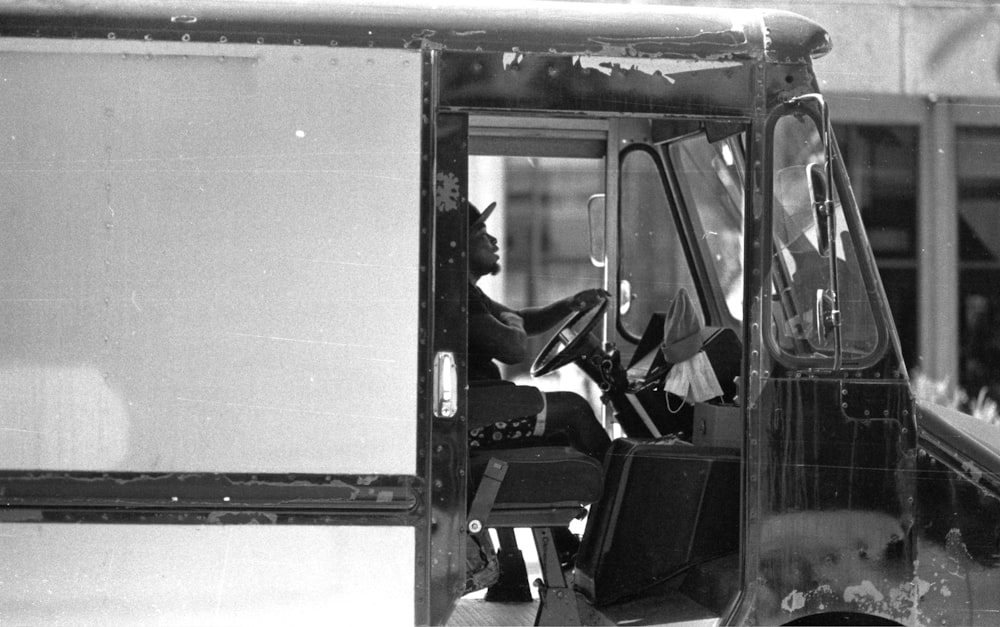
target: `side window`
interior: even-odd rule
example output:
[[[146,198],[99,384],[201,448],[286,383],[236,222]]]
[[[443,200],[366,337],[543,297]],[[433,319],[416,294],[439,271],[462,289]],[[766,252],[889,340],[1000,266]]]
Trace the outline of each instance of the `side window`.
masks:
[[[825,167],[824,150],[817,125],[811,117],[799,113],[779,118],[773,128],[773,208],[772,221],[773,253],[771,279],[772,337],[781,353],[794,359],[831,359],[835,350],[835,337],[827,323],[839,314],[841,341],[845,363],[858,362],[870,356],[878,346],[878,329],[838,189],[833,187],[835,225],[833,233],[825,233],[823,221],[818,219],[813,199],[823,181],[816,179]]]
[[[680,289],[684,287],[693,299],[699,296],[684,251],[673,210],[665,190],[663,170],[655,153],[646,147],[638,146],[623,154],[620,171],[620,263],[619,286],[621,292],[619,316],[620,331],[627,337],[639,339],[654,313],[667,311],[670,303]],[[697,308],[700,317],[702,308]]]

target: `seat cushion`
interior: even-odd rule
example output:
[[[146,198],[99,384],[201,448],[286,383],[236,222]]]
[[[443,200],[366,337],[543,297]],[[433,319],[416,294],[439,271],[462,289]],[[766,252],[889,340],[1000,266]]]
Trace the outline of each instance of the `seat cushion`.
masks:
[[[515,385],[505,381],[491,382],[471,384],[468,392],[469,414],[469,427],[481,427],[501,421],[536,415],[546,407],[542,392],[535,387]]]
[[[472,451],[470,459],[470,479],[469,483],[470,499],[473,497],[490,458],[495,458],[507,462],[508,468],[495,502],[498,507],[525,507],[577,506],[596,502],[600,497],[603,485],[602,463],[570,447],[538,446],[532,447]]]

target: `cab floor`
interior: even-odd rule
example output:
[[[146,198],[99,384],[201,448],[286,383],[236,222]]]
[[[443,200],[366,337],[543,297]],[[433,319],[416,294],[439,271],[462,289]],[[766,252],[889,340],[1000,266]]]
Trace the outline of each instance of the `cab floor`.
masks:
[[[450,627],[499,627],[521,625],[533,625],[538,605],[537,599],[531,602],[517,603],[500,603],[488,602],[481,598],[464,598],[459,600],[453,613],[446,625]]]

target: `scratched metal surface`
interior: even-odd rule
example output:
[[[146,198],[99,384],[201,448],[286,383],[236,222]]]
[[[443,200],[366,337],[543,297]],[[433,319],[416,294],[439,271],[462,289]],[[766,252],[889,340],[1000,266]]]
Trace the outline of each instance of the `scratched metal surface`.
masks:
[[[551,2],[512,2],[487,6],[451,1],[431,4],[413,1],[369,2],[355,5],[330,1],[303,0],[234,4],[222,1],[149,3],[138,0],[69,1],[57,4],[38,0],[0,6],[0,33],[23,36],[74,36],[336,46],[367,46],[515,52],[541,52],[638,57],[761,59],[767,57],[787,61],[823,54],[832,47],[827,32],[808,19],[783,11],[726,10],[660,6]]]

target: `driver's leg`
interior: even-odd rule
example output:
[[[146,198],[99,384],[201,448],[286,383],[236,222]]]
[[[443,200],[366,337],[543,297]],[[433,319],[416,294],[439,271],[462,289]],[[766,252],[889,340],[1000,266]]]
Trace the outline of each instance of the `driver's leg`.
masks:
[[[567,440],[572,447],[590,456],[602,461],[611,441],[604,428],[596,418],[590,405],[580,394],[559,391],[545,393],[546,405],[542,438],[546,440]],[[580,540],[569,528],[555,527],[551,530],[554,543],[559,556],[560,563],[564,569],[572,567],[579,549]]]
[[[571,392],[544,392],[545,408],[536,416],[527,416],[501,421],[469,429],[469,448],[487,449],[534,445],[540,442],[567,444],[583,453],[602,461],[605,453],[611,442],[604,428],[595,417],[590,405],[581,395]]]
[[[580,395],[572,392],[545,392],[546,408],[544,415],[544,425],[541,435],[545,440],[554,440],[563,437],[576,449],[599,460],[603,460],[604,455],[611,442],[607,433],[595,416],[590,404]]]
[[[469,429],[468,433],[470,449],[484,449],[507,448],[521,446],[529,446],[536,442],[541,434],[537,416],[526,416],[493,423]]]

